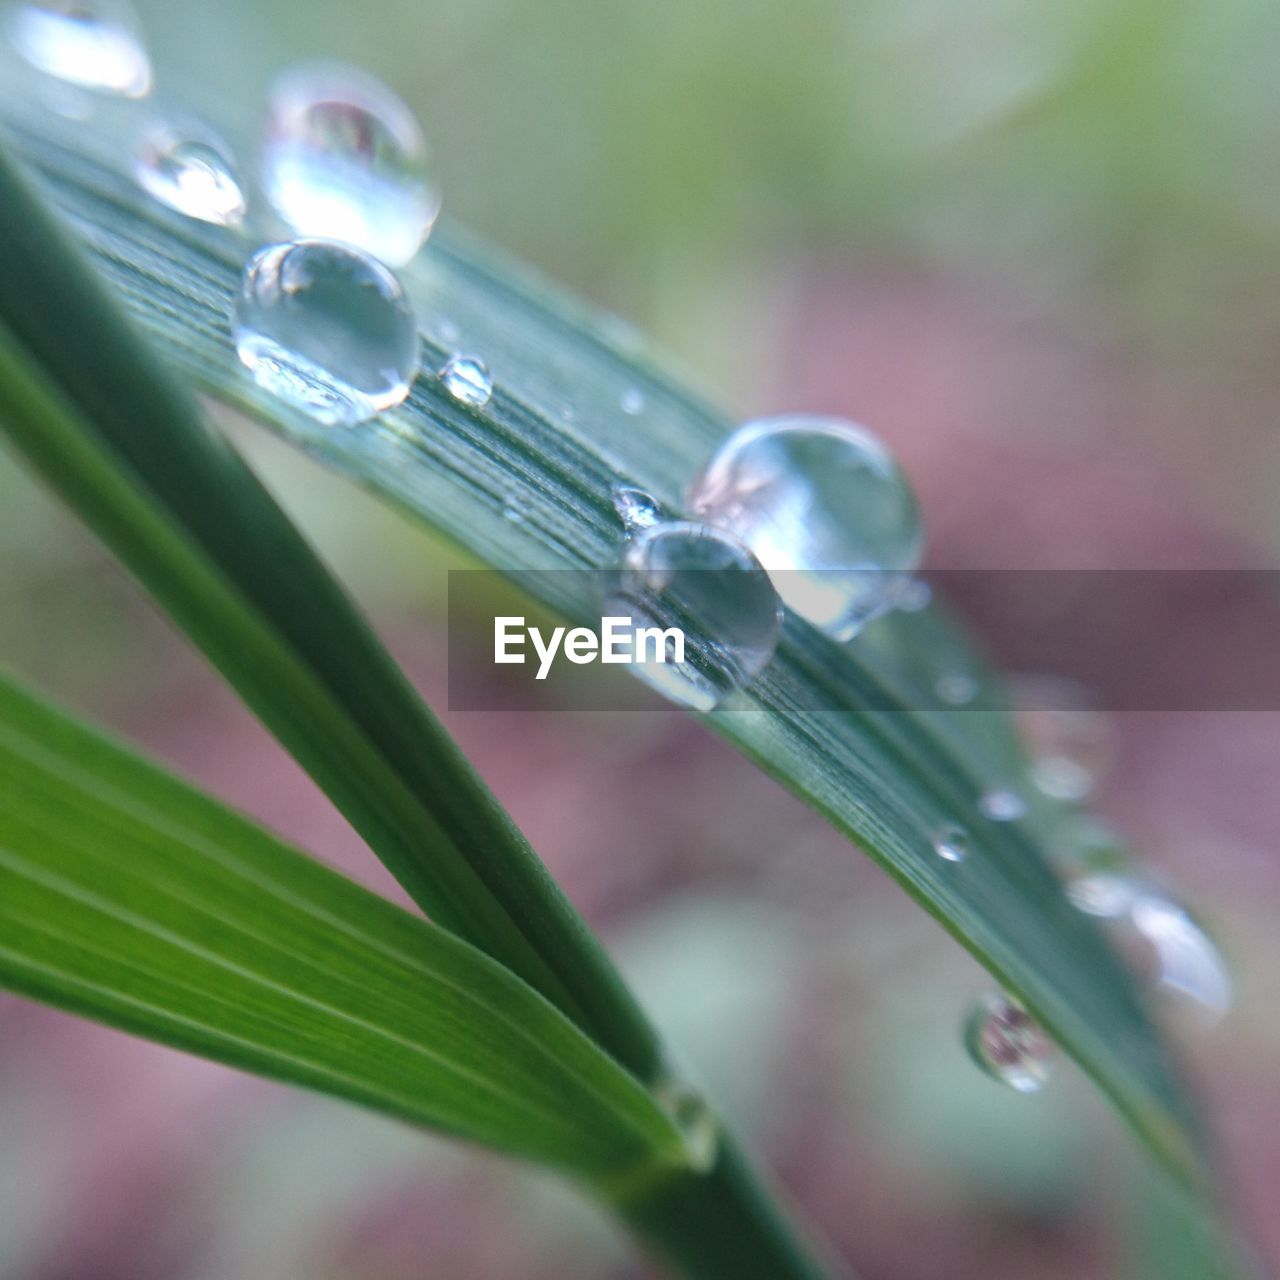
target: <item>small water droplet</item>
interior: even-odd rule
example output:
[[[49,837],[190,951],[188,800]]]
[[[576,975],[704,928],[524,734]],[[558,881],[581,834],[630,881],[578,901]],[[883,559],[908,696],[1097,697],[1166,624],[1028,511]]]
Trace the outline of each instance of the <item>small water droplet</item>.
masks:
[[[623,566],[605,585],[604,616],[630,618],[632,628],[680,629],[684,637],[684,662],[643,661],[630,669],[675,702],[707,712],[729,694],[751,682],[771,660],[779,638],[782,616],[781,604],[766,572],[748,549],[729,534],[706,525],[684,521],[659,523],[639,530],[624,546]],[[675,639],[668,634],[665,640],[669,656]]]
[[[446,318],[439,321],[437,328],[439,338],[442,344],[452,346],[458,342],[461,335],[459,327],[454,321]]]
[[[135,161],[134,173],[139,185],[158,201],[186,216],[219,225],[235,225],[243,218],[246,204],[229,152],[215,137],[204,131],[163,124],[154,127],[144,136]]]
[[[690,1166],[696,1171],[705,1172],[711,1169],[718,1153],[719,1141],[715,1117],[704,1095],[689,1085],[673,1079],[660,1081],[654,1088],[654,1095],[659,1104],[668,1114],[683,1137]]]
[[[1116,873],[1124,870],[1130,862],[1130,855],[1122,836],[1107,824],[1089,814],[1073,810],[1065,821],[1060,823],[1052,850],[1054,861],[1069,875],[1080,875],[1091,873]]]
[[[970,845],[969,837],[966,831],[958,825],[946,825],[938,833],[934,842],[935,852],[946,861],[961,862],[967,857]]]
[[[306,240],[269,246],[259,251],[247,265],[233,321],[233,334],[240,359],[263,387],[329,425],[354,425],[404,401],[418,368],[419,342],[414,315],[395,276],[374,259],[346,245]]]
[[[728,530],[748,545],[771,574],[782,599],[801,616],[838,639],[850,640],[872,619],[893,606],[904,576],[917,569],[923,550],[923,536],[915,497],[902,471],[885,447],[861,426],[831,418],[792,416],[750,422],[731,434],[689,488],[689,507],[702,519]]]
[[[631,533],[656,525],[662,519],[662,510],[660,504],[647,492],[635,487],[618,484],[613,487],[611,494],[613,505],[626,530]]]
[[[52,77],[87,88],[128,97],[145,97],[151,86],[152,70],[138,20],[131,6],[122,0],[21,0],[7,9],[5,24],[10,42],[28,63]]]
[[[527,518],[527,510],[524,498],[517,494],[511,493],[504,496],[502,511],[503,518],[512,524],[519,525],[524,524]]]
[[[453,355],[440,370],[439,377],[445,389],[454,400],[473,408],[482,408],[489,403],[493,393],[493,382],[486,364],[477,357],[466,355]]]
[[[646,407],[646,399],[643,392],[639,388],[630,387],[622,392],[620,399],[620,406],[623,413],[632,416],[640,415]]]
[[[276,78],[271,88],[262,162],[265,192],[275,209],[299,235],[322,237],[353,244],[395,267],[413,258],[428,235],[440,210],[440,195],[431,175],[430,152],[411,110],[388,88],[367,73],[338,63],[314,62],[287,69]]]
[[[970,675],[960,672],[948,672],[939,676],[935,683],[935,692],[940,700],[950,706],[963,706],[971,703],[977,698],[979,691],[978,681]]]
[[[1110,764],[1114,753],[1111,728],[1107,718],[1092,705],[1087,690],[1073,682],[1052,677],[1020,677],[1010,681],[1017,725],[1031,758],[1031,779],[1039,790],[1051,798],[1077,804],[1091,797]]]
[[[1048,1081],[1052,1058],[1052,1044],[1041,1028],[1021,1006],[1005,995],[990,995],[978,1001],[968,1016],[965,1028],[965,1045],[973,1061],[989,1076],[1019,1092],[1028,1093],[1040,1091]]]
[[[992,822],[1013,822],[1024,818],[1028,811],[1027,803],[1019,793],[1007,788],[997,787],[984,791],[979,800],[979,809],[983,816]]]
[[[1117,874],[1098,873],[1074,877],[1068,884],[1066,889],[1067,895],[1072,904],[1085,913],[1096,917],[1112,919],[1124,918],[1131,913],[1138,892],[1136,884],[1130,877]]]
[[[909,578],[904,581],[895,598],[896,606],[900,611],[911,614],[923,612],[932,604],[933,592],[928,583],[918,578]]]

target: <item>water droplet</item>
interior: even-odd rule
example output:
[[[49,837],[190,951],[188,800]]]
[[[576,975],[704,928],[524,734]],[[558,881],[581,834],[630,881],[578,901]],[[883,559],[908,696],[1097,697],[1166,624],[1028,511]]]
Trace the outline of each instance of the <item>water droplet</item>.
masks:
[[[946,861],[961,862],[967,857],[970,845],[969,836],[964,829],[956,825],[947,825],[938,832],[934,842],[935,852]]]
[[[781,628],[782,608],[768,576],[748,548],[721,530],[693,522],[667,522],[640,529],[624,546],[623,566],[606,585],[604,616],[629,617],[634,628],[680,629],[684,636],[684,662],[643,661],[630,669],[672,700],[704,712],[760,674],[774,654]],[[674,651],[673,636],[666,639],[669,657]]]
[[[1068,874],[1078,875],[1095,872],[1116,873],[1127,867],[1130,861],[1130,855],[1122,836],[1110,826],[1091,815],[1078,811],[1071,811],[1066,821],[1060,823],[1052,851],[1055,862]]]
[[[731,434],[690,487],[689,506],[700,518],[726,529],[747,544],[772,575],[783,600],[805,619],[839,639],[851,639],[870,620],[892,606],[904,576],[916,570],[923,550],[923,538],[916,501],[905,476],[884,446],[865,429],[838,419],[792,416],[750,422]]]
[[[1132,909],[1131,918],[1135,929],[1156,954],[1158,990],[1194,1008],[1209,1020],[1216,1020],[1230,1011],[1234,1000],[1234,985],[1231,973],[1220,951],[1203,928],[1180,903],[1168,896],[1153,892],[1139,896]]]
[[[659,1104],[669,1115],[684,1139],[687,1156],[691,1167],[696,1171],[703,1172],[710,1170],[715,1163],[719,1142],[715,1117],[704,1095],[689,1085],[673,1079],[662,1080],[654,1086],[654,1095]]]
[[[445,345],[455,345],[461,337],[459,326],[453,321],[448,318],[439,320],[438,327],[438,332],[441,343]]]
[[[1028,811],[1027,803],[1019,794],[1007,788],[998,787],[989,789],[983,793],[979,799],[979,809],[983,816],[993,822],[1010,822],[1017,821],[1025,817]]]
[[[392,266],[402,265],[415,255],[429,233],[440,209],[440,195],[432,178],[429,151],[417,123],[407,106],[378,79],[340,63],[305,63],[281,73],[272,84],[263,150],[264,188],[274,208],[299,235],[322,237],[353,244]]]
[[[1186,908],[1167,892],[1137,877],[1104,872],[1075,877],[1067,886],[1068,899],[1082,911],[1111,922],[1115,938],[1136,969],[1145,975],[1159,993],[1176,998],[1184,1008],[1194,1008],[1202,1017],[1214,1021],[1227,1013],[1233,1004],[1234,986],[1230,970],[1214,942]]]
[[[489,403],[493,392],[493,382],[486,364],[477,357],[465,355],[453,355],[440,370],[439,377],[445,389],[454,400],[473,408],[482,408]]]
[[[637,387],[629,387],[622,394],[620,398],[620,407],[625,414],[632,416],[640,415],[644,410],[646,405],[646,399],[643,392]]]
[[[939,676],[935,683],[935,692],[941,701],[951,706],[963,706],[973,702],[978,697],[979,685],[976,679],[970,675],[960,672],[948,672]]]
[[[913,614],[923,612],[932,604],[933,592],[928,583],[918,578],[910,578],[903,582],[895,597],[896,606],[900,611]]]
[[[220,225],[232,225],[241,221],[247,205],[229,153],[217,139],[202,130],[189,129],[163,124],[151,129],[144,137],[135,160],[134,174],[139,185],[161,203],[189,217]]]
[[[662,519],[662,507],[652,495],[638,488],[619,484],[614,486],[611,493],[613,505],[626,530],[631,533],[654,526]]]
[[[25,0],[10,6],[6,15],[7,35],[26,62],[51,76],[84,87],[128,97],[142,97],[150,90],[152,75],[150,62],[134,10],[123,0]]]
[[[1069,803],[1079,803],[1090,798],[1111,762],[1113,754],[1111,727],[1106,717],[1091,704],[1087,690],[1073,682],[1049,677],[1019,677],[1010,682],[1017,724],[1031,758],[1031,780],[1044,795]]]
[[[414,315],[395,276],[374,259],[348,246],[324,241],[300,241],[264,247],[247,265],[232,327],[239,357],[262,386],[328,425],[353,425],[404,401],[418,368],[419,342]]]
[[[1004,995],[990,995],[977,1002],[967,1018],[965,1030],[965,1045],[972,1059],[986,1074],[1021,1093],[1039,1092],[1049,1078],[1052,1055],[1051,1042],[1040,1027],[1022,1007]]]
[[[1085,913],[1099,918],[1116,919],[1127,917],[1131,912],[1138,895],[1136,883],[1129,877],[1117,874],[1098,873],[1075,877],[1069,882],[1066,889],[1067,895],[1072,904]]]

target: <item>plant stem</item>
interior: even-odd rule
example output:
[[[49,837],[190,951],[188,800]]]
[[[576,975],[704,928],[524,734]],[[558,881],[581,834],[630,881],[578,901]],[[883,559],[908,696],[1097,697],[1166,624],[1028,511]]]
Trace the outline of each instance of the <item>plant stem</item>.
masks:
[[[764,1183],[731,1138],[722,1134],[717,1163],[706,1173],[687,1171],[674,1175],[618,1208],[624,1220],[654,1252],[688,1280],[826,1280],[848,1274],[831,1259],[822,1255],[784,1208],[780,1191]]]

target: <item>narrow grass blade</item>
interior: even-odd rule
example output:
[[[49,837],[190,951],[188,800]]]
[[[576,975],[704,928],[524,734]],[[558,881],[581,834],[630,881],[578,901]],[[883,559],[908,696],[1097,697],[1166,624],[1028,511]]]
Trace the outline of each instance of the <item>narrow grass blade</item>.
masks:
[[[0,985],[133,1032],[264,1075],[353,1100],[403,1119],[566,1170],[616,1194],[681,1167],[683,1139],[649,1093],[541,996],[472,946],[361,889],[144,761],[79,726],[0,676]]]

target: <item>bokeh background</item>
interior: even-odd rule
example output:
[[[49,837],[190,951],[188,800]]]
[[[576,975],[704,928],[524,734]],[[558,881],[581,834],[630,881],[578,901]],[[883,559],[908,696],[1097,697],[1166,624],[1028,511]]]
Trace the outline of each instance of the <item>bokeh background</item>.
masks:
[[[270,73],[300,56],[339,55],[379,73],[414,106],[435,146],[449,215],[651,332],[698,384],[740,416],[788,408],[844,413],[871,424],[902,457],[922,496],[935,566],[1046,568],[1274,567],[1280,551],[1280,76],[1280,9],[1264,0],[788,0],[540,0],[227,1],[204,5],[145,0],[160,101],[197,109],[248,148]],[[604,934],[659,1019],[803,1205],[869,1280],[1167,1277],[1145,1175],[1103,1107],[1066,1064],[1042,1096],[1014,1097],[978,1074],[962,1055],[957,1026],[970,997],[988,986],[976,966],[861,856],[746,763],[676,711],[453,715],[448,722],[574,899]],[[10,999],[0,1000],[0,1277],[4,1280],[631,1280],[651,1274],[609,1224],[552,1181],[324,1100],[272,1086]],[[1280,1258],[1280,943],[1272,919],[1280,894],[1280,714],[1143,712],[1112,716],[1116,761],[1099,803],[1212,924],[1237,970],[1238,1007],[1219,1028],[1171,1028],[1215,1120],[1233,1207],[1265,1258]],[[0,659],[367,883],[395,892],[368,852],[94,544],[6,458],[0,466]],[[443,585],[453,552],[251,428],[236,435],[369,611],[430,699],[444,702]]]

